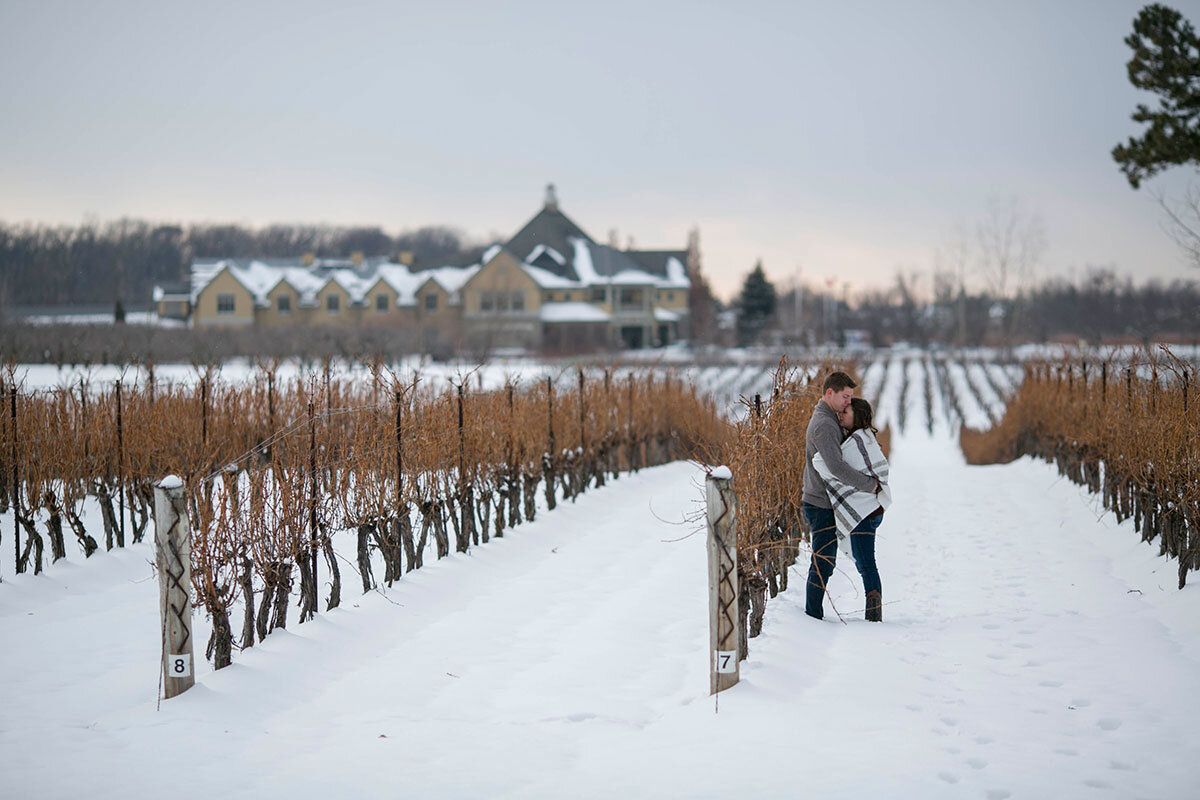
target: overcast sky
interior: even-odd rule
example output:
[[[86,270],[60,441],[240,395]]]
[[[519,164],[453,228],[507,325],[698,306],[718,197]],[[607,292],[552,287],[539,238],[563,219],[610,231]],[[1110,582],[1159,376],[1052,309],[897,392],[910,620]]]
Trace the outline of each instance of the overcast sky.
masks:
[[[1098,264],[1143,277],[1196,278],[1162,228],[1162,215],[1148,189],[1179,194],[1195,172],[1180,168],[1134,192],[1113,163],[1109,150],[1138,129],[1128,116],[1142,96],[1127,83],[1125,37],[1142,2],[715,2],[500,3],[308,2],[0,2],[0,221],[75,222],[131,216],[163,221],[310,222],[381,225],[391,233],[428,224],[450,224],[477,238],[514,233],[541,205],[544,184],[555,182],[562,209],[599,241],[613,228],[643,248],[683,248],[689,227],[699,226],[704,267],[719,295],[731,296],[757,258],[784,289],[797,271],[814,286],[833,276],[857,289],[888,284],[898,269],[928,273],[956,224],[971,229],[985,214],[990,199],[1015,200],[1044,221],[1048,242],[1040,272],[1067,275]],[[1198,3],[1174,3],[1195,25]]]

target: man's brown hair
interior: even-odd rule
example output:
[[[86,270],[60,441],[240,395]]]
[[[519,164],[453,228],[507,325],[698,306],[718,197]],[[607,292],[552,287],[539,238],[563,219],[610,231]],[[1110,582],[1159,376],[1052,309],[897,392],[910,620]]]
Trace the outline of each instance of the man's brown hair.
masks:
[[[835,371],[828,376],[824,382],[823,391],[827,391],[832,390],[836,392],[840,392],[846,388],[855,388],[858,386],[849,375],[841,371]]]

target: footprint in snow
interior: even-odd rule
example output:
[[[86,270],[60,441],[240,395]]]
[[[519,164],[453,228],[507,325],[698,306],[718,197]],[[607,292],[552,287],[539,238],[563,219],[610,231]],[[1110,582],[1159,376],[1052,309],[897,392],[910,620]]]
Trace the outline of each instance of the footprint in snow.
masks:
[[[951,784],[955,784],[958,782],[958,778],[954,774],[947,772],[938,772],[938,778],[947,783]]]
[[[1057,748],[1053,751],[1057,754],[1067,756],[1077,756],[1079,753],[1079,751],[1073,748]]]
[[[983,769],[989,764],[984,758],[973,757],[967,759],[967,764],[975,769]]]
[[[1011,797],[1011,792],[1001,789],[997,789],[995,790],[988,790],[985,795],[988,800],[1007,800],[1007,798]]]
[[[1118,729],[1122,724],[1122,720],[1115,718],[1101,718],[1097,724],[1102,730],[1111,731]]]
[[[1097,779],[1089,779],[1083,781],[1083,784],[1091,788],[1102,789],[1111,789],[1112,785],[1105,781]]]

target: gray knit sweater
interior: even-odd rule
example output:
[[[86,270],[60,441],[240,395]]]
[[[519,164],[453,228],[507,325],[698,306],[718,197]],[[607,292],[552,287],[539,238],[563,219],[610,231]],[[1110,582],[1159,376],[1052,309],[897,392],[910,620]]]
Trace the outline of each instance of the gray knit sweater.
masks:
[[[841,448],[843,434],[836,413],[822,400],[817,403],[806,432],[806,451],[803,484],[802,501],[821,508],[832,508],[824,480],[813,466],[812,460],[815,453],[820,452],[830,472],[842,482],[865,492],[873,492],[876,481],[865,473],[856,471],[846,464]]]

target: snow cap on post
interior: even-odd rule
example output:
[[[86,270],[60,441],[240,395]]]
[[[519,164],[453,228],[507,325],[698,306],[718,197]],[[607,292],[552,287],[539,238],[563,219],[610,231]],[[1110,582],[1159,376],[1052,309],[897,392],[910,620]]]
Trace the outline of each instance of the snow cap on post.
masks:
[[[728,466],[721,465],[715,468],[710,473],[710,477],[721,480],[727,480],[732,479],[733,476],[731,471]]]
[[[165,490],[169,490],[182,488],[184,485],[184,481],[178,476],[172,474],[164,477],[158,484],[159,487]]]

